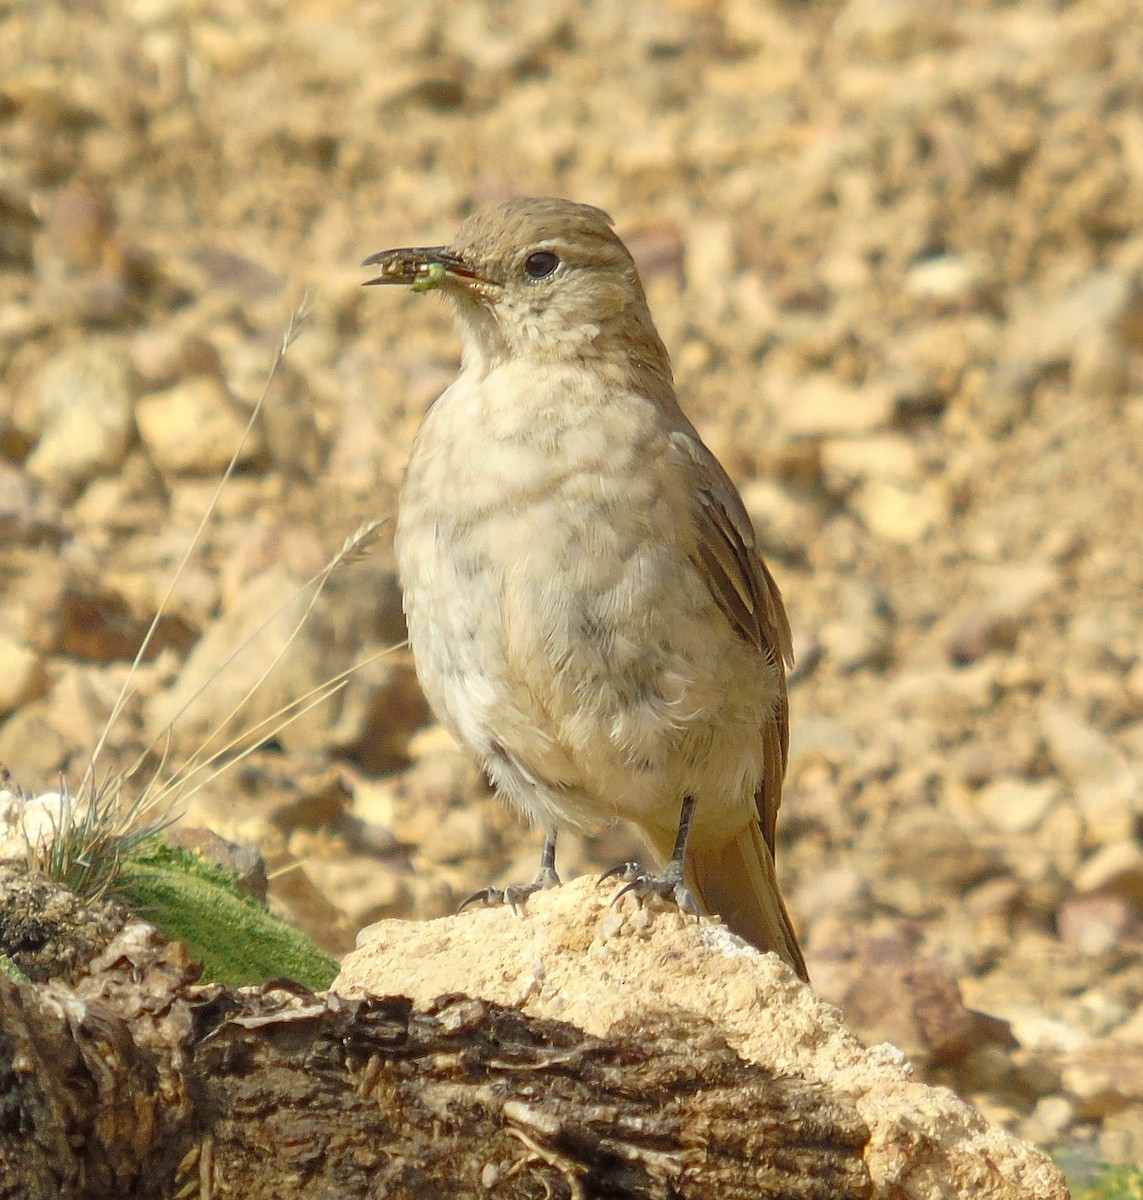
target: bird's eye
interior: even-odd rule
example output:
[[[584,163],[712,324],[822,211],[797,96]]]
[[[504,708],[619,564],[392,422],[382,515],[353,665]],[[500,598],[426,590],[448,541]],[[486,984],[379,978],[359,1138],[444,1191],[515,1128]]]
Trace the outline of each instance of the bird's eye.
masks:
[[[551,275],[559,265],[560,260],[555,253],[548,251],[537,251],[530,254],[525,261],[524,266],[525,273],[533,280],[541,280]]]

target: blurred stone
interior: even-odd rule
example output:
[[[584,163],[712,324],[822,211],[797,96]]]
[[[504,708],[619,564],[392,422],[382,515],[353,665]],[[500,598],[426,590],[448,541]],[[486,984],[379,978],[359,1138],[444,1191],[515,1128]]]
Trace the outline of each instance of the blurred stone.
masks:
[[[263,452],[262,435],[256,426],[242,443],[247,422],[218,379],[208,376],[197,376],[182,381],[165,390],[142,396],[136,407],[136,419],[140,434],[157,467],[165,475],[220,475],[241,444],[238,463],[249,464]]]
[[[957,722],[970,723],[975,715],[985,711],[994,703],[998,689],[995,666],[986,660],[966,667],[936,666],[904,673],[891,680],[885,693],[891,703],[905,713],[931,721],[947,729],[955,728]]]
[[[985,289],[986,277],[982,262],[970,256],[943,254],[921,260],[913,265],[905,275],[904,286],[913,299],[932,305],[937,311],[967,307],[977,302]]]
[[[878,879],[897,877],[921,881],[930,893],[939,888],[960,894],[1003,870],[1003,859],[994,846],[982,844],[982,839],[969,833],[961,823],[941,813],[919,810],[900,814],[887,830],[887,840],[882,852],[883,867],[878,873]]]
[[[823,625],[819,635],[826,657],[841,671],[854,671],[864,667],[882,667],[891,655],[894,630],[894,614],[887,596],[875,585],[859,579],[844,579],[839,583],[837,598],[839,612],[837,617]]]
[[[61,774],[85,768],[97,743],[107,730],[106,722],[121,691],[126,667],[118,672],[59,659],[49,677],[46,693],[15,711],[0,727],[0,760],[29,791],[59,785]],[[136,695],[147,686],[144,672],[136,675]],[[128,697],[127,712],[137,707],[138,701]]]
[[[305,376],[286,360],[279,364],[267,386],[265,402],[259,417],[267,453],[272,463],[287,479],[317,481],[325,456],[325,439],[315,425],[312,392]]]
[[[262,902],[267,900],[268,882],[265,862],[258,847],[234,843],[208,829],[189,826],[178,823],[163,831],[165,840],[177,847],[199,856],[221,867],[233,876],[240,891]]]
[[[40,216],[32,199],[24,187],[16,185],[12,179],[0,179],[0,263],[24,271],[30,271],[34,264],[34,234],[40,223]]]
[[[1138,282],[1128,273],[1113,267],[1090,272],[1057,298],[1045,304],[1041,296],[1027,296],[1012,324],[1008,338],[1014,360],[1047,365],[1063,364],[1069,361],[1080,344],[1102,335],[1109,335],[1118,341],[1143,309],[1143,295]]]
[[[925,537],[946,518],[945,504],[938,488],[931,483],[915,488],[905,487],[882,479],[874,478],[867,481],[850,499],[850,504],[872,534],[902,546],[913,545]]]
[[[422,845],[420,850],[428,860],[435,863],[453,863],[469,859],[478,859],[485,854],[490,840],[490,832],[482,811],[471,806],[451,808]]]
[[[37,641],[48,651],[74,658],[105,662],[121,659],[132,660],[141,650],[148,631],[154,622],[154,629],[142,660],[152,662],[165,648],[172,647],[185,653],[196,640],[197,633],[176,616],[165,614],[157,619],[150,611],[136,612],[122,593],[97,581],[78,577],[65,583],[53,598],[53,608],[40,614],[35,627]]]
[[[5,716],[17,708],[43,694],[47,682],[42,660],[37,652],[21,640],[0,631],[0,717]]]
[[[855,912],[867,913],[872,910],[871,896],[865,875],[854,862],[834,864],[800,882],[793,899],[793,907],[803,924],[812,926],[817,919],[840,915],[843,920]],[[818,975],[816,964],[817,946],[821,944],[823,953],[828,957],[833,950],[829,941],[820,942],[816,939],[810,956],[811,962],[810,971],[816,982]]]
[[[1143,846],[1133,839],[1102,846],[1091,855],[1076,872],[1073,883],[1077,893],[1104,891],[1115,892],[1130,900],[1143,917]]]
[[[855,387],[844,383],[834,375],[824,372],[784,383],[780,388],[767,386],[780,435],[793,439],[818,438],[867,434],[890,425],[894,411],[893,395],[889,388],[876,384]]]
[[[1140,919],[1138,910],[1125,896],[1107,892],[1098,892],[1086,895],[1073,896],[1063,901],[1056,915],[1056,923],[1061,937],[1081,952],[1092,957],[1104,956],[1116,949],[1126,934],[1139,931]]]
[[[0,542],[9,547],[19,544],[32,544],[43,541],[54,543],[60,541],[67,531],[63,513],[46,486],[21,469],[10,466],[0,461]]]
[[[393,867],[371,856],[345,855],[323,858],[306,855],[305,871],[323,895],[328,897],[347,917],[355,928],[382,919],[404,909],[407,902],[408,887]]]
[[[897,483],[915,483],[921,476],[920,460],[914,443],[902,435],[888,433],[850,439],[834,438],[824,443],[821,450],[821,468],[825,486],[831,493],[844,494],[857,484],[869,479],[877,479]]]
[[[1124,770],[1124,761],[1115,747],[1104,735],[1085,719],[1075,706],[1063,701],[1047,700],[1040,707],[1039,714],[1041,727],[1049,753],[1058,770],[1072,783],[1112,780]]]
[[[1023,1123],[1020,1128],[1021,1135],[1027,1140],[1040,1145],[1057,1141],[1061,1135],[1067,1131],[1073,1123],[1076,1115],[1075,1106],[1069,1098],[1062,1095],[1054,1094],[1040,1097],[1028,1118]]]
[[[1077,1120],[1090,1121],[1120,1110],[1129,1102],[1138,1103],[1143,1100],[1143,1050],[1123,1045],[1091,1045],[1070,1055],[1063,1065],[1063,1081],[1066,1091],[1075,1098]]]
[[[1070,375],[1072,386],[1079,395],[1096,398],[1115,399],[1125,395],[1131,383],[1131,361],[1129,351],[1121,339],[1105,331],[1101,331],[1079,341],[1072,353]]]
[[[1005,748],[983,739],[971,738],[955,748],[949,756],[949,765],[970,787],[981,787],[1012,766],[1012,758]]]
[[[950,657],[955,664],[970,664],[995,650],[1012,651],[1015,647],[1019,631],[1019,624],[1013,616],[983,609],[974,609],[962,614],[949,636],[946,643]]]
[[[103,264],[111,250],[116,221],[113,201],[109,191],[77,182],[62,188],[53,195],[48,206],[43,239],[62,260],[70,272],[91,271]]]
[[[123,460],[133,435],[132,416],[133,391],[125,354],[117,343],[93,339],[66,349],[53,359],[29,388],[26,401],[18,405],[19,424],[35,438],[35,445],[26,462],[27,473],[42,481],[57,494],[70,499],[90,478],[116,470]]]
[[[194,376],[221,376],[221,362],[218,352],[214,345],[201,336],[169,326],[145,328],[133,337],[129,350],[132,365],[144,393],[167,389],[181,380]]]
[[[830,717],[809,715],[792,727],[790,736],[789,771],[794,774],[807,763],[823,760],[836,766],[852,760],[857,752],[859,743],[851,727],[842,721]]]
[[[786,487],[771,479],[753,479],[741,488],[742,498],[758,539],[758,544],[764,555],[774,555],[796,562],[805,562],[807,544],[814,534],[818,519],[816,509],[809,503],[796,499]]]
[[[1061,795],[1061,788],[1055,780],[1030,781],[1009,777],[999,779],[983,788],[977,795],[977,809],[987,822],[995,828],[1008,833],[1027,833],[1035,830]]]
[[[998,618],[1006,618],[1019,621],[1025,617],[1036,603],[1056,592],[1061,585],[1061,574],[1055,563],[1036,558],[1023,561],[1002,563],[989,566],[983,574],[988,588],[985,603],[988,612]]]
[[[328,622],[321,604],[307,614],[307,593],[281,568],[273,567],[249,580],[192,649],[173,688],[150,704],[148,723],[152,736],[168,737],[173,752],[190,757],[210,742],[215,749],[234,737],[235,748],[277,737],[284,745],[314,744],[331,719],[319,706],[279,729],[291,705],[347,665],[343,655],[334,656]]]
[[[819,949],[814,958],[815,988],[822,997],[839,1006],[854,1029],[868,1042],[890,1041],[911,1055],[939,1063],[959,1062],[986,1043],[1010,1048],[1015,1044],[1005,1024],[966,1008],[952,973],[922,952],[907,937],[877,938],[854,936],[848,944]]]

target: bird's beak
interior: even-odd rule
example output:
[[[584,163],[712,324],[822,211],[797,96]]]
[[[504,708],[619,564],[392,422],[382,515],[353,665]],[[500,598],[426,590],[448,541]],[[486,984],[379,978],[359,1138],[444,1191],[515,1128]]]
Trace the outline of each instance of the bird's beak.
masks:
[[[365,286],[388,284],[408,285],[416,292],[425,292],[441,286],[450,280],[469,286],[484,282],[460,255],[443,246],[433,247],[391,249],[379,252],[365,259],[362,266],[379,266],[379,276],[365,281]]]

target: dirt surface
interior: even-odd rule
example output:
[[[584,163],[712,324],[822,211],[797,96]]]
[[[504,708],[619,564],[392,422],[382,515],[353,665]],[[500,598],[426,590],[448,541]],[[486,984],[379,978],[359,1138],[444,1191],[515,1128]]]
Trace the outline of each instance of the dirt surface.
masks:
[[[265,850],[275,903],[337,951],[375,917],[442,914],[478,885],[533,876],[539,842],[485,794],[474,771],[430,726],[405,652],[397,595],[385,525],[367,557],[339,563],[313,608],[300,588],[365,521],[386,518],[418,416],[454,374],[459,346],[437,302],[360,289],[360,259],[386,246],[445,242],[472,205],[520,193],[563,195],[607,208],[635,253],[688,410],[739,483],[791,612],[801,667],[792,693],[793,753],[781,820],[779,869],[818,985],[870,1040],[899,1040],[929,1077],[948,1082],[1026,1138],[1143,1162],[1143,602],[1143,30],[1135,0],[1066,4],[853,0],[849,3],[426,3],[97,1],[0,6],[0,760],[29,792],[81,774],[128,674],[132,655],[188,549],[304,291],[310,304],[208,529],[194,546],[99,759],[103,771],[122,770],[151,747],[138,779],[190,774],[213,731],[250,690],[245,729],[359,660],[372,658],[332,700],[307,712],[219,780],[195,773],[180,794],[188,819]],[[603,868],[637,850],[622,830],[562,846],[564,874]],[[934,1035],[932,996],[967,1005],[959,1037]],[[282,662],[270,644],[307,618]]]

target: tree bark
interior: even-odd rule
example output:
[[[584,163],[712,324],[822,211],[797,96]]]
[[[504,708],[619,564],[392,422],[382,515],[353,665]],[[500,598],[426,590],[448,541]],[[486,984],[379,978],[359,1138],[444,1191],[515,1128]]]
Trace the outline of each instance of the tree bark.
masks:
[[[195,986],[196,972],[176,945],[163,945],[146,924],[128,925],[72,988],[53,983],[19,986],[0,977],[0,1196],[1,1200],[218,1199],[494,1197],[500,1200],[589,1197],[851,1200],[872,1194],[862,1153],[869,1133],[853,1108],[805,1080],[776,1078],[763,1067],[742,1063],[708,1023],[695,1018],[657,1014],[608,1038],[589,1037],[576,1028],[463,996],[444,996],[423,1012],[401,997],[348,1002],[277,982],[249,991]]]

